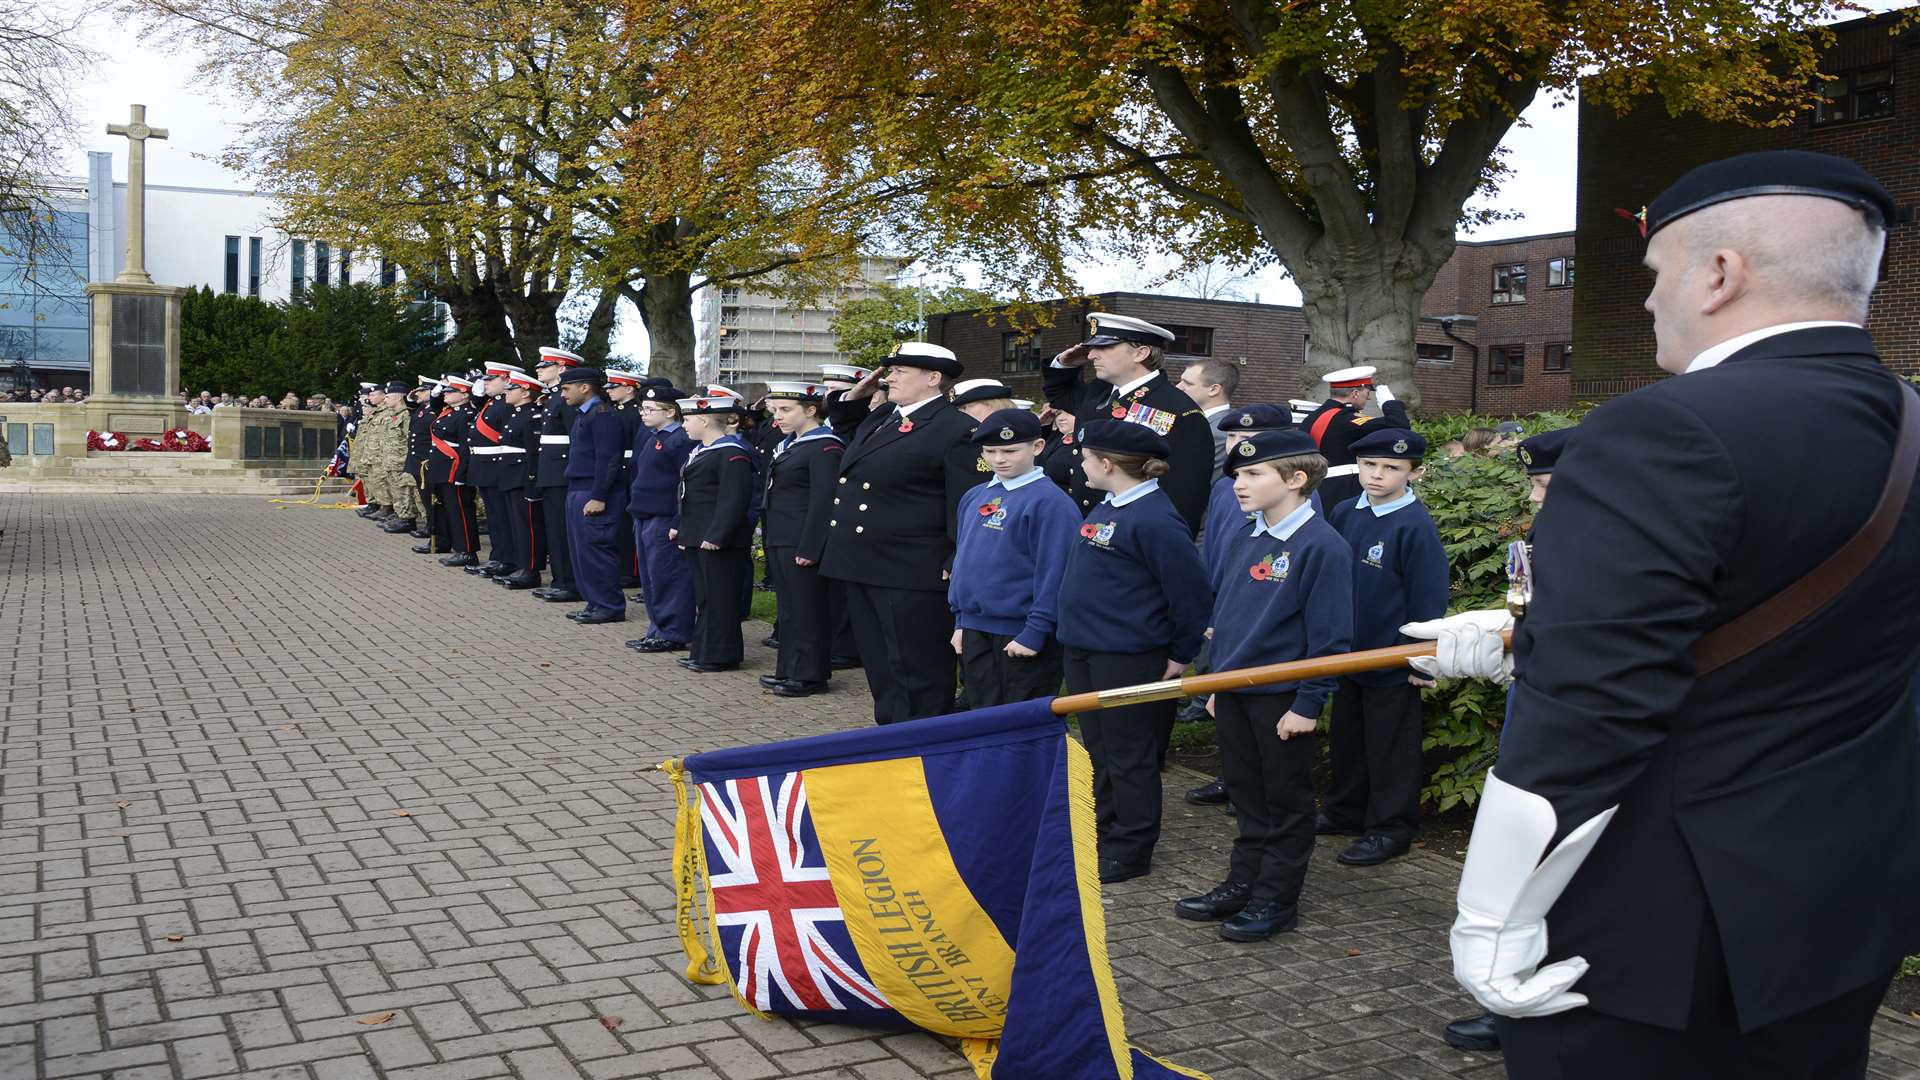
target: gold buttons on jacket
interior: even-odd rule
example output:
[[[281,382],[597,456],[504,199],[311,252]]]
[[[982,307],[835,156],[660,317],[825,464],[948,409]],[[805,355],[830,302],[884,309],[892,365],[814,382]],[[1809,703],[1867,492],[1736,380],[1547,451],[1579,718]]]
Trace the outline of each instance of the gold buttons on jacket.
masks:
[[[863,482],[862,486],[863,490],[870,489],[872,484],[869,482]]]
[[[844,477],[840,477],[838,481],[840,484],[844,484],[848,483],[848,478]]]
[[[864,526],[856,526],[856,533],[864,533]]]
[[[859,511],[863,512],[868,509],[868,505],[864,503],[858,505]]]

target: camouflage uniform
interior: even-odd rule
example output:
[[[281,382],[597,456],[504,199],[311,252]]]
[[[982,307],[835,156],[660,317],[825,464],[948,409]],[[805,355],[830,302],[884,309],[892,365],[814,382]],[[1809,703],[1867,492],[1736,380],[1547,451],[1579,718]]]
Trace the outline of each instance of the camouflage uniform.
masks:
[[[380,467],[392,501],[395,517],[421,523],[426,520],[415,481],[406,471],[411,414],[403,395],[388,393],[388,404],[380,414],[382,435]]]
[[[384,407],[364,413],[357,425],[349,446],[349,467],[362,482],[366,502],[390,509],[393,503],[390,480],[382,461],[384,437],[381,420],[385,412]]]

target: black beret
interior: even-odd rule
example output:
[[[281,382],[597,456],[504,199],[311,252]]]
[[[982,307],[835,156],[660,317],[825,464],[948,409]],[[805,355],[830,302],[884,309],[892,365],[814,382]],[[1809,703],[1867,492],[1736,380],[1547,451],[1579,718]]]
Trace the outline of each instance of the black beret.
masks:
[[[1522,441],[1519,445],[1517,453],[1527,473],[1533,475],[1552,473],[1576,429],[1569,427],[1544,432]]]
[[[1079,429],[1079,439],[1083,447],[1110,453],[1136,455],[1165,459],[1170,455],[1169,445],[1164,437],[1145,425],[1115,420],[1094,420]]]
[[[1695,212],[1727,201],[1760,196],[1812,196],[1840,201],[1863,212],[1871,222],[1885,228],[1894,223],[1898,209],[1892,196],[1874,177],[1852,161],[1832,155],[1800,150],[1774,150],[1743,154],[1702,165],[1681,176],[1646,208],[1643,228],[1648,237],[1673,222]]]
[[[564,385],[570,383],[585,383],[598,387],[604,385],[605,381],[604,373],[600,368],[578,366],[568,367],[559,379],[556,385]]]
[[[1243,466],[1280,459],[1320,453],[1319,448],[1307,431],[1295,428],[1258,432],[1241,442],[1229,453],[1224,468],[1230,474]]]
[[[659,382],[644,386],[639,395],[640,400],[661,403],[669,405],[677,405],[677,401],[689,395],[673,386],[670,381],[662,380]]]
[[[404,394],[411,388],[404,382],[396,380],[388,383],[385,387],[385,393],[395,393]]]
[[[671,387],[672,383],[670,379],[662,376],[647,376],[641,380],[639,385],[643,388],[656,387]]]
[[[1427,449],[1426,440],[1414,431],[1398,428],[1384,428],[1367,433],[1349,445],[1350,452],[1356,457],[1393,458],[1418,462],[1424,460]]]
[[[1285,429],[1293,426],[1291,412],[1269,404],[1252,404],[1230,410],[1222,416],[1217,428],[1226,432],[1254,432]]]
[[[1011,408],[996,411],[980,422],[973,433],[970,440],[973,444],[985,446],[1002,446],[1042,439],[1042,427],[1037,416],[1029,411]]]

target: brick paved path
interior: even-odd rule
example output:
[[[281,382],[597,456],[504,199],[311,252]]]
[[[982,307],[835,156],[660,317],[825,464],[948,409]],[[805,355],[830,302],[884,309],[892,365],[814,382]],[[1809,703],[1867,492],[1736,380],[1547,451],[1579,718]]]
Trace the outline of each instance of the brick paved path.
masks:
[[[343,511],[272,510],[259,499],[0,495],[0,641],[13,661],[0,720],[0,1078],[249,1076],[282,1080],[629,1077],[891,1080],[970,1075],[957,1055],[928,1037],[751,1020],[722,993],[684,984],[670,913],[671,796],[649,766],[671,754],[861,725],[870,707],[857,677],[833,696],[777,702],[756,689],[769,654],[750,646],[750,671],[704,678],[620,647],[631,626],[575,627],[548,606],[436,566]],[[1169,901],[1214,882],[1228,835],[1226,817],[1172,803],[1156,875],[1111,890],[1112,954],[1130,1027],[1140,1045],[1225,1079],[1499,1077],[1498,1058],[1446,1049],[1436,1028],[1468,1006],[1447,975],[1444,934],[1457,864],[1427,851],[1377,870],[1339,869],[1325,846],[1309,879],[1302,930],[1261,946],[1232,946],[1170,916]],[[1920,1076],[1920,1027],[1883,1018],[1875,1076]]]

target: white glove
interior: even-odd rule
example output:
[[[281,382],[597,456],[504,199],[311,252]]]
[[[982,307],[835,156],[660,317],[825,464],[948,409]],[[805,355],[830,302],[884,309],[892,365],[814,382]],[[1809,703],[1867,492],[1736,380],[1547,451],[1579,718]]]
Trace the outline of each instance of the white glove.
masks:
[[[1548,948],[1546,916],[1619,807],[1612,807],[1579,826],[1541,859],[1557,826],[1557,817],[1547,799],[1499,780],[1490,770],[1479,806],[1457,898],[1457,917],[1450,936],[1455,978],[1487,1010],[1509,1017],[1542,1017],[1584,1006],[1588,998],[1568,991],[1590,968],[1584,958],[1573,957],[1539,968]]]
[[[1436,656],[1411,658],[1408,665],[1430,678],[1482,678],[1505,684],[1512,680],[1513,660],[1499,634],[1513,626],[1512,616],[1504,610],[1482,610],[1466,612],[1436,620],[1408,623],[1399,628],[1401,635],[1436,641]]]
[[[1396,400],[1387,384],[1383,383],[1377,383],[1374,388],[1376,398],[1379,403],[1383,404]]]

